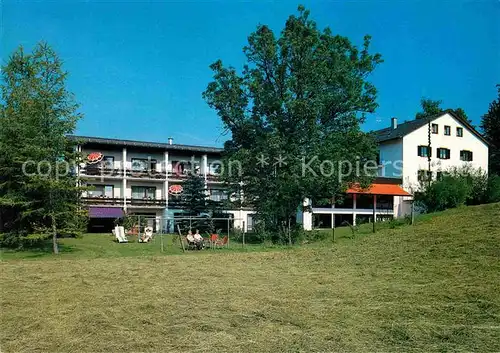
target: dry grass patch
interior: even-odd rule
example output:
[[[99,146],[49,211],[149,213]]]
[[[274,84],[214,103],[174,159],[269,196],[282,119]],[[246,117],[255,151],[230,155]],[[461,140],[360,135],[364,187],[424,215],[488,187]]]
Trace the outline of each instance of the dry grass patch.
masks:
[[[377,234],[342,242],[333,248],[329,245],[270,252],[189,254],[184,256],[146,256],[85,259],[77,257],[73,258],[4,261],[1,265],[2,296],[1,347],[3,352],[161,352],[216,352],[405,351],[500,351],[500,288],[498,279],[500,250],[500,204],[451,211],[427,220],[416,226],[384,231]]]

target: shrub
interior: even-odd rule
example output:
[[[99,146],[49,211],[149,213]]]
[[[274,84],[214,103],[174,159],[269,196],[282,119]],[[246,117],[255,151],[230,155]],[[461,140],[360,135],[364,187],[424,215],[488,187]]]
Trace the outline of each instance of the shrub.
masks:
[[[422,205],[425,211],[432,212],[441,211],[450,208],[454,208],[465,204],[467,199],[471,192],[471,187],[466,183],[464,179],[449,175],[445,175],[441,180],[432,183],[422,192],[414,195],[417,204]]]
[[[491,175],[489,179],[488,180],[487,190],[486,195],[487,193],[487,198],[486,202],[492,203],[495,202],[500,202],[500,176],[498,175]]]
[[[480,169],[476,169],[466,166],[461,168],[453,168],[447,171],[441,179],[433,182],[424,188],[423,192],[415,194],[415,198],[418,207],[422,207],[426,212],[434,212],[457,207],[463,205],[476,205],[484,203],[500,201],[500,177],[496,176],[491,176],[488,178],[487,174]]]

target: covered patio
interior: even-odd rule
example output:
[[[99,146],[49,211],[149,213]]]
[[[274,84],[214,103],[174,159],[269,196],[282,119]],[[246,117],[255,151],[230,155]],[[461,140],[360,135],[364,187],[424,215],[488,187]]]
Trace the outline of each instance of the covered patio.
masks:
[[[336,199],[332,198],[328,203],[312,203],[312,213],[311,228],[331,228],[349,224],[354,225],[361,221],[366,222],[381,221],[394,218],[396,209],[400,203],[402,197],[410,197],[412,195],[404,190],[400,185],[388,182],[376,182],[365,188],[361,187],[358,183],[350,186],[342,197]],[[307,225],[304,223],[305,230]]]

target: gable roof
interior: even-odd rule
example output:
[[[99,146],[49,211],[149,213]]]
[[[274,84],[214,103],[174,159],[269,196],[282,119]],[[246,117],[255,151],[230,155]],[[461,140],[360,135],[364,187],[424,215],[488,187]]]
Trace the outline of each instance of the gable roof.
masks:
[[[144,148],[148,148],[162,150],[169,150],[210,153],[219,154],[224,150],[221,148],[189,145],[173,144],[154,142],[150,142],[130,140],[126,140],[106,138],[96,137],[82,136],[68,135],[68,138],[73,140],[80,144],[93,144],[117,146]]]
[[[421,119],[416,119],[399,124],[395,129],[391,127],[373,131],[376,141],[380,143],[383,142],[395,139],[403,138],[405,136],[421,127],[426,125],[429,121],[433,121],[441,117],[446,114],[450,115],[461,123],[477,137],[486,144],[488,145],[487,140],[467,121],[456,114],[451,110],[447,110],[440,113],[430,117]]]

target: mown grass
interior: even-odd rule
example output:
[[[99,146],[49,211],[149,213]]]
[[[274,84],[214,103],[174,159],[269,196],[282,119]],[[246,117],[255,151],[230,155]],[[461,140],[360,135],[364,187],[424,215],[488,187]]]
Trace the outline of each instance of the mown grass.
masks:
[[[140,244],[115,244],[111,242],[96,244],[94,249],[77,247],[78,238],[63,244],[75,248],[58,256],[33,257],[28,261],[11,257],[1,262],[2,306],[0,329],[2,352],[119,352],[336,352],[340,351],[359,352],[427,352],[460,351],[491,352],[500,351],[500,226],[500,204],[450,210],[434,217],[427,216],[415,225],[382,230],[373,235],[363,229],[352,239],[342,237],[333,246],[330,241],[284,250],[254,251],[217,251],[191,252],[185,256],[165,256]]]

